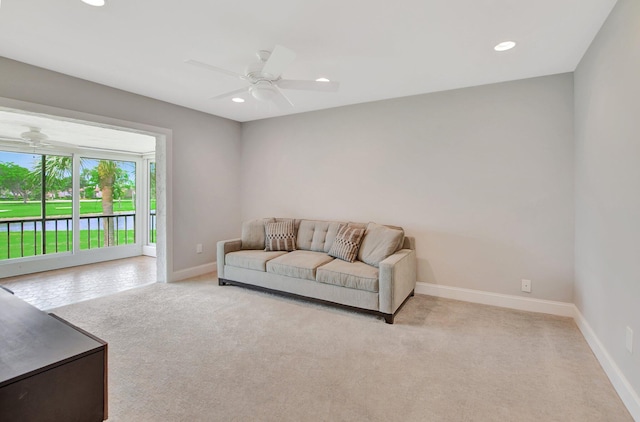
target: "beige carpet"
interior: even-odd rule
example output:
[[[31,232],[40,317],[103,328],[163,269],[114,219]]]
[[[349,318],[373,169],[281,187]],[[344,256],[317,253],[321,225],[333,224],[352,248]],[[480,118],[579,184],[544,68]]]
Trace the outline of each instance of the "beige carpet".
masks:
[[[191,281],[169,284],[155,284],[56,309],[55,313],[109,342],[110,421],[520,421],[633,421],[571,319],[535,314],[416,295],[399,314],[392,326],[375,317],[229,286],[219,287],[212,275]]]

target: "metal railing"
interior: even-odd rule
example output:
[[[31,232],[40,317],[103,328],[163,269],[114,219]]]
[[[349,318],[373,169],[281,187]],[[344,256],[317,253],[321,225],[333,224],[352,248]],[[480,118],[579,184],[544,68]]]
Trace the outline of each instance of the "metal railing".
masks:
[[[72,217],[65,217],[6,219],[0,221],[0,260],[46,254],[72,251],[73,238],[72,233]],[[135,224],[135,213],[122,213],[124,214],[101,215],[83,215],[79,217],[80,223],[80,250],[101,248],[135,243],[136,239]],[[52,235],[54,240],[50,241]],[[86,236],[82,234],[86,231]],[[155,215],[153,217],[155,224]]]
[[[130,214],[119,214],[109,215],[87,216],[80,216],[81,226],[83,220],[87,221],[87,228],[88,232],[87,239],[87,250],[92,248],[91,236],[92,230],[92,222],[95,221],[95,230],[97,230],[96,243],[96,248],[115,246],[121,244],[120,237],[121,226],[124,231],[124,244],[135,243],[135,213]],[[128,241],[129,226],[127,217],[131,217],[131,228],[133,235],[132,243]],[[124,219],[124,224],[120,222]]]
[[[149,219],[149,243],[151,244],[155,244],[156,242],[156,212],[157,211],[153,210],[150,212]]]

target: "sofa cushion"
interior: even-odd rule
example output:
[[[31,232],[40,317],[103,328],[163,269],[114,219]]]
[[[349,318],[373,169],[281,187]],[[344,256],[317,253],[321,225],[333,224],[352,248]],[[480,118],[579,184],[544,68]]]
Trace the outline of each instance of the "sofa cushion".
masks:
[[[363,290],[373,292],[378,292],[379,288],[379,284],[378,280],[379,272],[378,268],[369,265],[359,261],[356,261],[351,263],[336,259],[316,269],[316,281],[323,283],[335,285],[359,290]]]
[[[330,256],[341,259],[348,262],[353,262],[355,259],[364,233],[364,229],[354,227],[346,225],[341,225],[335,240],[331,248],[328,253]]]
[[[287,253],[286,252],[280,251],[268,252],[261,250],[243,250],[239,251],[227,253],[225,257],[225,265],[242,268],[260,271],[266,271],[266,263],[271,260]]]
[[[296,244],[297,249],[328,253],[341,224],[341,222],[310,220],[301,220],[299,226],[297,233]]]
[[[293,220],[286,220],[277,222],[269,223],[265,224],[265,251],[292,251],[296,250],[295,237],[295,228]]]
[[[333,259],[323,252],[318,252],[297,250],[275,258],[267,263],[267,272],[290,277],[306,279],[315,281],[316,277],[316,268],[333,260]]]
[[[255,249],[264,250],[265,246],[265,223],[275,222],[275,218],[265,218],[263,219],[256,219],[243,222],[241,236],[241,249]]]
[[[378,267],[380,262],[401,248],[404,240],[404,231],[400,228],[392,228],[371,222],[368,224],[357,255],[359,260],[373,266]]]

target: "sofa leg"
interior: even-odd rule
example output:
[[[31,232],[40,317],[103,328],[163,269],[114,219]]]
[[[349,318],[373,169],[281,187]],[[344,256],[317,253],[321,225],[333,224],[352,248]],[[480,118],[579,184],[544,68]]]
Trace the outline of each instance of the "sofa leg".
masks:
[[[389,324],[394,324],[394,314],[384,314],[384,318],[386,323]]]
[[[415,296],[415,289],[411,291],[410,296],[413,297]]]
[[[223,280],[219,278],[218,280],[219,286],[223,286],[227,284],[223,281]]]

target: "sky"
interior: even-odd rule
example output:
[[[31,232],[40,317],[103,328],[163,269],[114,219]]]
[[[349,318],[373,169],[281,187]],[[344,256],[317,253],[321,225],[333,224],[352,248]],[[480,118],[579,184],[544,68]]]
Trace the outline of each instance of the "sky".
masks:
[[[0,151],[0,162],[5,162],[3,163],[11,162],[25,168],[31,170],[36,162],[40,160],[40,155],[38,154],[19,153],[9,152]]]

